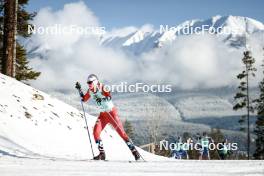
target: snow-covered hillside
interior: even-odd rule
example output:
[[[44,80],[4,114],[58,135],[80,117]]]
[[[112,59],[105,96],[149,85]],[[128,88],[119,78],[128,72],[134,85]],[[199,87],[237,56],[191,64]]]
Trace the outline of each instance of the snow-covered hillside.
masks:
[[[226,99],[221,98],[217,96],[201,95],[200,96],[196,95],[192,97],[186,97],[178,98],[176,101],[175,106],[181,109],[182,115],[187,119],[199,118],[204,117],[218,117],[233,116],[237,116],[241,115],[241,112],[234,111],[233,109],[233,105]],[[207,106],[205,108],[204,104],[205,105]]]
[[[0,156],[3,155],[19,157],[32,157],[37,158],[42,157],[57,158],[80,159],[87,159],[92,158],[92,155],[83,116],[81,112],[74,108],[44,93],[22,83],[1,74],[0,75]],[[133,160],[133,157],[126,145],[113,129],[108,125],[101,135],[104,142],[106,153],[107,160]],[[87,114],[87,118],[91,135],[92,133],[92,129],[95,122],[96,118]],[[148,159],[153,160],[157,159],[159,160],[163,158],[152,155],[142,151],[140,152]],[[94,142],[92,142],[93,147],[96,155],[98,153],[97,148]]]
[[[120,116],[124,118],[132,121],[139,120],[154,120],[158,116],[162,116],[162,121],[170,120],[175,121],[181,120],[181,116],[178,110],[171,104],[164,99],[155,95],[148,93],[129,93],[131,94],[120,95],[116,97],[115,103],[119,108],[120,112]]]

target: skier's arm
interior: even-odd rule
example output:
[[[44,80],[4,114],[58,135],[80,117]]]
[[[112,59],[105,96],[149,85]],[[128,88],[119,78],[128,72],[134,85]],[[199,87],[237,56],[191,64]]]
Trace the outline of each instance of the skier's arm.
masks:
[[[85,102],[86,101],[90,98],[90,95],[88,90],[86,94],[84,94],[81,88],[81,86],[79,82],[76,82],[75,87],[79,92],[79,94],[82,99],[81,100]]]
[[[82,96],[82,101],[85,102],[89,100],[90,96],[90,94],[88,90],[87,93]]]
[[[105,97],[109,97],[111,100],[111,95],[110,91],[106,90],[104,86],[102,88],[102,93]]]

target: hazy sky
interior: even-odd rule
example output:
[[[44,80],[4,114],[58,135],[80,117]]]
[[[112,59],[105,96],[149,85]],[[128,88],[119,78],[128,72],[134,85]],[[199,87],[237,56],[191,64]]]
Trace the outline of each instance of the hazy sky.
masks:
[[[95,14],[99,19],[101,24],[108,28],[131,26],[141,26],[147,23],[153,24],[157,29],[161,24],[176,25],[188,19],[206,19],[216,15],[235,15],[251,17],[264,23],[263,6],[264,8],[264,0],[83,0],[86,4]],[[44,7],[50,7],[54,10],[62,9],[64,4],[71,2],[77,2],[80,0],[30,0],[27,8],[31,11],[35,11],[37,12]]]

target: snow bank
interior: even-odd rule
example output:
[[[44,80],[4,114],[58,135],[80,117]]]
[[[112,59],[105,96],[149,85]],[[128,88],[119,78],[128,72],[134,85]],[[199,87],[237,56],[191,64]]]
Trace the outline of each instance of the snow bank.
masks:
[[[81,112],[74,108],[42,92],[22,83],[1,74],[0,75],[0,155],[5,155],[19,157],[45,157],[58,158],[79,159],[87,159],[92,158],[92,154],[83,116]],[[109,160],[133,160],[131,153],[117,133],[113,130],[111,126],[107,126],[101,135],[106,151],[106,158]],[[87,114],[89,130],[91,135],[96,118]],[[165,159],[140,150],[143,156],[151,160],[156,160]],[[92,143],[95,154],[99,154],[92,136]]]

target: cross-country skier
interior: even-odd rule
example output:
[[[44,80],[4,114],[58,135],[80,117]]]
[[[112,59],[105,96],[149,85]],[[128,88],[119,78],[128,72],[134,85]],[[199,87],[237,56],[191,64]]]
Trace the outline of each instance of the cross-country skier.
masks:
[[[82,101],[85,102],[92,98],[100,109],[100,113],[93,130],[93,135],[99,150],[99,155],[94,157],[95,160],[105,160],[105,153],[102,141],[100,137],[101,132],[105,127],[107,124],[111,124],[113,127],[121,137],[124,140],[131,151],[136,160],[140,159],[140,156],[138,152],[133,144],[129,139],[118,116],[117,109],[113,104],[111,95],[109,91],[105,90],[105,88],[103,84],[99,82],[98,77],[94,74],[92,74],[88,76],[87,83],[89,88],[87,92],[84,95],[84,93],[80,91],[80,96],[82,97]],[[76,88],[80,90],[80,85],[77,81],[76,86]]]
[[[228,151],[228,145],[227,147],[228,143],[226,138],[219,146],[219,148],[218,153],[221,160],[225,160],[230,153],[229,149]]]
[[[200,160],[204,160],[202,159],[210,160],[209,146],[212,142],[213,144],[213,141],[211,137],[208,137],[207,133],[205,132],[204,131],[202,137],[199,138],[198,142],[200,145],[200,149],[199,154],[200,152],[199,159]]]
[[[182,138],[180,137],[179,136],[177,142],[174,143],[177,144],[175,150],[172,151],[172,157],[176,159],[189,159],[189,157],[187,151],[188,146],[187,145],[189,144],[185,143],[185,145],[182,141]]]

